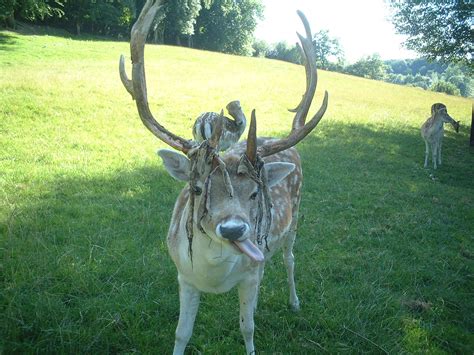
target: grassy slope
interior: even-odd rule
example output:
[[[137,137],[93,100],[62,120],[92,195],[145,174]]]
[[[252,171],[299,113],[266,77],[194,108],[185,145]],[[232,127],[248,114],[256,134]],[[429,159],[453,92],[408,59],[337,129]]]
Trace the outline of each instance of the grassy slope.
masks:
[[[48,36],[23,36],[0,31],[0,142],[2,322],[0,352],[82,353],[171,351],[178,312],[176,273],[165,247],[165,237],[173,203],[182,185],[171,180],[153,152],[163,146],[140,123],[133,103],[118,79],[118,56],[129,51],[127,43],[80,41]],[[287,296],[284,266],[278,256],[268,264],[256,318],[256,347],[269,353],[336,352],[473,352],[473,321],[472,273],[474,216],[474,153],[468,146],[471,100],[321,71],[316,102],[321,100],[323,89],[330,92],[329,110],[315,133],[299,146],[306,176],[297,246],[297,284],[304,311],[294,315],[285,308]],[[180,48],[148,46],[146,56],[150,102],[158,120],[177,133],[189,138],[194,117],[202,111],[219,111],[228,101],[239,98],[247,112],[256,107],[260,134],[286,134],[291,117],[285,110],[297,103],[304,88],[303,68],[276,61],[237,57]],[[244,352],[238,325],[237,297],[233,292],[223,295],[204,295],[189,350],[210,353]],[[447,128],[444,147],[444,165],[436,172],[422,168],[424,146],[418,132],[433,102],[443,102],[462,125],[459,135]]]

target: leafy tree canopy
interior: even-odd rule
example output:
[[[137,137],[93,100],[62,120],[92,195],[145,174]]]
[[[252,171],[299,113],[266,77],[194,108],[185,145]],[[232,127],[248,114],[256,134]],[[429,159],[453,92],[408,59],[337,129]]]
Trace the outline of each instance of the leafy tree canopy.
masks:
[[[414,50],[431,60],[441,60],[447,62],[461,62],[473,69],[473,59],[474,47],[473,42],[474,30],[471,24],[474,8],[474,2],[467,0],[389,0],[389,4],[394,11],[392,21],[399,33],[408,35],[405,45],[408,49]]]
[[[387,71],[387,67],[382,60],[378,54],[373,54],[373,55],[362,58],[355,63],[347,67],[346,71],[351,74],[364,77],[371,79],[378,80],[382,80],[386,77]]]
[[[328,30],[320,30],[313,35],[313,44],[317,58],[318,66],[323,69],[329,69],[330,59],[335,58],[337,62],[343,61],[344,53],[337,38],[332,38],[330,35]]]
[[[33,21],[38,19],[41,20],[54,15],[59,16],[63,15],[62,1],[58,0],[2,0],[0,3],[0,21],[8,21],[10,25],[14,26],[14,18],[15,14],[26,20]]]
[[[165,35],[169,42],[180,43],[180,36],[183,35],[190,36],[194,34],[194,26],[196,22],[196,19],[201,9],[201,0],[175,0],[173,1],[168,1],[165,5],[165,10],[166,16],[164,20]]]
[[[216,51],[235,54],[248,55],[252,53],[253,34],[257,24],[257,19],[263,17],[263,7],[260,0],[214,0],[208,8],[203,8],[199,14],[196,22],[195,29],[194,43],[196,47]]]

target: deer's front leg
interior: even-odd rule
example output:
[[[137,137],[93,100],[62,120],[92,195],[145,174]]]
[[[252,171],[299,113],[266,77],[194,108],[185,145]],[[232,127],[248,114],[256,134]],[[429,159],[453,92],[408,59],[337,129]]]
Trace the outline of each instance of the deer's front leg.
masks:
[[[424,168],[427,168],[428,164],[429,152],[429,145],[427,141],[425,141],[425,155]]]
[[[200,292],[194,287],[182,280],[178,275],[179,287],[180,311],[178,324],[175,335],[175,344],[173,354],[175,355],[179,355],[183,354],[187,344],[192,334],[195,319],[198,309],[200,297]]]
[[[437,160],[438,146],[438,142],[434,142],[432,145],[432,157],[433,165],[434,169],[437,169]]]
[[[256,306],[259,284],[257,274],[256,276],[242,282],[238,286],[240,305],[240,327],[244,340],[247,354],[253,354],[255,351],[253,338],[254,334],[254,311]]]
[[[284,262],[286,266],[289,289],[289,303],[292,310],[296,312],[300,310],[300,305],[299,300],[296,293],[295,281],[294,276],[294,256],[292,251],[296,235],[295,231],[291,231],[285,243],[283,252]]]

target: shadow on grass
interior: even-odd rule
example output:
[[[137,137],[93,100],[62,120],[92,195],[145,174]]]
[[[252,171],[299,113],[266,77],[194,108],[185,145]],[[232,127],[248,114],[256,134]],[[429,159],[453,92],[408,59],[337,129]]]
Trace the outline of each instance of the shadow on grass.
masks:
[[[305,177],[299,234],[296,250],[298,266],[298,285],[305,314],[293,315],[286,312],[285,272],[278,255],[269,264],[259,303],[256,340],[258,348],[284,352],[319,351],[321,347],[331,352],[349,351],[376,352],[373,342],[389,352],[402,352],[406,349],[400,323],[407,317],[429,322],[431,329],[428,336],[434,347],[451,352],[463,352],[472,302],[467,299],[469,275],[462,252],[469,252],[472,243],[467,236],[474,228],[469,212],[474,208],[472,189],[473,159],[459,136],[448,133],[445,142],[445,163],[433,180],[422,166],[424,147],[417,130],[374,127],[327,123],[299,146]],[[4,321],[2,327],[5,352],[31,352],[98,353],[171,351],[178,311],[178,291],[175,269],[167,253],[165,238],[174,202],[182,186],[157,167],[143,167],[132,171],[118,171],[102,178],[60,177],[40,187],[40,193],[12,212],[6,230],[2,278],[6,286],[3,295]],[[232,351],[241,341],[238,325],[237,302],[228,308],[225,295],[205,299],[192,342],[205,344],[218,343],[210,352]],[[402,309],[402,301],[420,300],[432,303],[439,313],[418,316]],[[443,319],[457,325],[448,329]],[[448,260],[433,267],[434,260]],[[362,336],[345,329],[363,332]]]
[[[313,136],[306,139],[298,148],[304,161],[314,161],[315,154],[319,154],[323,160],[329,167],[333,166],[337,169],[344,169],[357,176],[361,171],[370,169],[371,175],[387,178],[393,177],[411,184],[418,180],[413,178],[435,177],[440,183],[469,188],[474,188],[471,183],[474,172],[474,150],[468,146],[468,130],[466,127],[458,134],[446,129],[443,144],[443,165],[437,170],[432,170],[431,153],[428,168],[423,168],[425,150],[425,146],[418,129],[410,127],[401,128],[389,126],[385,127],[348,124],[329,124],[324,126]]]
[[[422,327],[429,323],[432,330],[426,333],[430,343],[424,344],[422,339],[414,340],[419,349],[430,348],[434,351],[461,352],[468,350],[469,330],[472,324],[468,309],[474,306],[470,296],[470,269],[467,264],[472,256],[472,231],[474,227],[474,193],[474,153],[467,145],[467,129],[458,135],[448,131],[444,141],[444,165],[436,171],[423,168],[424,144],[417,129],[407,128],[333,124],[329,122],[299,145],[299,149],[303,162],[304,188],[295,254],[300,270],[297,274],[301,300],[307,302],[304,315],[288,322],[301,335],[299,339],[304,346],[319,352],[315,342],[330,352],[359,351],[378,352],[383,348],[388,352],[403,352],[415,345],[406,343],[408,335],[389,327],[367,327],[367,322],[382,324],[388,319],[411,319]],[[427,311],[422,314],[413,313],[406,305],[423,301],[430,303],[439,313]],[[272,273],[266,273],[265,288],[270,284],[285,287],[284,270],[277,279]],[[265,316],[278,311],[278,307],[261,300],[261,306]],[[443,267],[433,267],[441,260],[447,260]],[[285,294],[278,299],[285,303]],[[301,322],[305,323],[304,329],[299,329]],[[345,331],[343,324],[353,332]]]
[[[15,21],[15,29],[10,29],[8,30],[13,31],[23,35],[30,35],[41,36],[45,35],[69,38],[71,37],[71,33],[66,30],[67,29],[53,27],[46,25],[42,26],[20,21]]]
[[[165,345],[170,351],[178,308],[176,272],[166,248],[166,234],[174,202],[180,188],[163,170],[155,166],[129,171],[123,171],[104,177],[87,178],[73,177],[59,178],[44,185],[39,196],[30,198],[27,206],[14,209],[7,224],[5,252],[2,262],[2,278],[7,287],[3,294],[4,320],[1,325],[4,350],[8,352],[55,352],[78,353],[132,351],[135,346],[157,348]]]
[[[0,32],[0,50],[12,50],[16,42],[15,37],[6,33],[4,33]]]
[[[128,42],[130,38],[120,37],[120,38],[98,34],[96,35],[86,33],[79,35],[75,34],[77,33],[70,32],[66,29],[57,27],[36,25],[31,24],[22,22],[16,22],[16,29],[4,29],[24,35],[29,36],[52,36],[75,40],[84,41],[107,41],[111,42],[115,41],[120,42]]]

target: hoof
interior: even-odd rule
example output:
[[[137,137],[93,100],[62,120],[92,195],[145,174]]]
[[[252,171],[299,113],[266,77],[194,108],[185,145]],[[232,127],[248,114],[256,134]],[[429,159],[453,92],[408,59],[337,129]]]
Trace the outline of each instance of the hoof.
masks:
[[[299,312],[300,310],[300,306],[299,301],[289,305],[290,310],[293,312]]]

